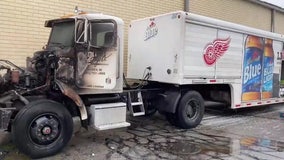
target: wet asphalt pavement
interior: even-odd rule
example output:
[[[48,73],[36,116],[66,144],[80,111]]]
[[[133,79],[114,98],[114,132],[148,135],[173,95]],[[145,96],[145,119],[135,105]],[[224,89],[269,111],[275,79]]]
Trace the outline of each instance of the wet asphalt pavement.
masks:
[[[128,121],[132,123],[132,126],[127,128],[97,132],[93,130],[86,131],[82,129],[80,133],[75,134],[68,146],[60,153],[51,157],[42,158],[41,160],[99,160],[104,159],[115,160],[134,159],[132,160],[143,159],[147,160],[166,159],[205,160],[256,160],[260,159],[269,160],[280,160],[284,159],[284,119],[280,118],[279,113],[284,111],[284,105],[269,106],[243,109],[236,112],[232,111],[223,110],[217,107],[207,109],[203,121],[197,128],[186,130],[177,128],[169,124],[164,117],[157,113],[151,117],[129,117]],[[10,143],[0,147],[0,159],[14,160],[29,159],[29,158],[18,152],[14,145]]]

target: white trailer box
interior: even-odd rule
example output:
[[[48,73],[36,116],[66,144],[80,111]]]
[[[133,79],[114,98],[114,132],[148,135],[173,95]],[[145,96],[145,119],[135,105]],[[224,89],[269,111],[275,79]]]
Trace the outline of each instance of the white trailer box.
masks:
[[[260,101],[271,98],[279,98],[279,85],[281,69],[283,45],[284,40],[282,35],[215,19],[181,11],[161,15],[132,21],[129,27],[128,52],[128,68],[127,77],[133,79],[142,79],[144,73],[151,72],[149,80],[152,81],[182,85],[201,84],[229,84],[231,89],[232,103],[232,108],[238,107],[244,102],[248,102],[252,101],[256,104],[264,104]]]

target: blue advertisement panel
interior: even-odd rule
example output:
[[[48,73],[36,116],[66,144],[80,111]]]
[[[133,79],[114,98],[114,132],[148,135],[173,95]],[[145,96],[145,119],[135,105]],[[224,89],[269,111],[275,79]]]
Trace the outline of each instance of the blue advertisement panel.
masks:
[[[270,98],[272,97],[273,89],[273,76],[274,58],[274,54],[272,45],[273,41],[271,39],[267,39],[255,36],[250,35],[246,37],[244,49],[243,71],[242,80],[242,101],[258,100]]]
[[[254,36],[247,36],[245,43],[243,66],[243,70],[242,83],[243,81],[242,88],[242,99],[243,101],[256,100],[260,100],[261,98],[261,91],[262,67],[263,55],[264,43],[263,38]]]
[[[262,99],[272,98],[273,88],[273,78],[274,60],[274,54],[272,44],[272,40],[270,39],[265,39],[264,55],[263,59],[263,71],[262,88]]]

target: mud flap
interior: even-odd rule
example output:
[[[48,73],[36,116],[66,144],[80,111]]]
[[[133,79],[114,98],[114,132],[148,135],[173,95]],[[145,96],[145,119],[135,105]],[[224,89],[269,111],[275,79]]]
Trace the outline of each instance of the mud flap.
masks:
[[[8,108],[1,108],[0,111],[0,130],[4,130],[8,129],[8,128],[10,121],[11,116],[13,112],[14,109],[15,111],[15,108],[10,109]]]
[[[181,97],[181,92],[178,90],[170,90],[158,95],[158,99],[159,98],[157,107],[159,111],[171,113],[175,113],[177,107],[179,103],[179,101]]]

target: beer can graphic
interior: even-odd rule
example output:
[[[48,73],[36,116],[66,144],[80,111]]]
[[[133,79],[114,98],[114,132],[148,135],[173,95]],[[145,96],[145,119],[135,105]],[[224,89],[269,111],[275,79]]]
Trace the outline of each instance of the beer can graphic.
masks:
[[[256,36],[248,35],[245,42],[244,57],[243,64],[242,85],[242,101],[256,100],[260,100],[261,99],[261,95],[262,73],[263,51],[264,47],[264,39]]]
[[[262,99],[272,98],[273,88],[273,77],[274,59],[274,54],[272,45],[273,41],[270,39],[265,39],[264,51],[263,62],[263,70],[262,87]]]

